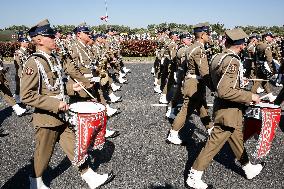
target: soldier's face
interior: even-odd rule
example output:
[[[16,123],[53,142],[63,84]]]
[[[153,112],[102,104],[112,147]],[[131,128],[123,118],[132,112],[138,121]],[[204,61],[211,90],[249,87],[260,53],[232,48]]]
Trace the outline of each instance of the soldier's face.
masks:
[[[205,32],[202,34],[202,38],[206,44],[207,43],[208,43],[210,39],[209,36],[209,34]]]
[[[185,45],[190,45],[191,43],[191,39],[185,38],[184,37],[183,41]]]
[[[91,40],[89,34],[90,33],[79,32],[77,35],[79,39],[85,43],[86,44]]]
[[[29,44],[30,43],[25,42],[21,42],[21,46],[25,48],[27,48]]]
[[[55,49],[56,48],[56,44],[54,38],[55,40],[55,36],[44,36],[43,39],[43,43],[45,44],[46,48],[50,49],[51,50]]]

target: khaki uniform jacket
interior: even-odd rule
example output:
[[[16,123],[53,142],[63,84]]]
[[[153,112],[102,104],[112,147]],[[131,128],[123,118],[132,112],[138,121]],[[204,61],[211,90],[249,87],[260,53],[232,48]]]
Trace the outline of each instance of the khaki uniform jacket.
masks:
[[[260,42],[256,47],[256,61],[265,61],[267,62],[269,67],[272,72],[274,71],[274,68],[272,63],[273,59],[271,45],[269,45],[265,40],[264,42]]]
[[[59,86],[55,91],[50,91],[46,86],[43,80],[38,78],[42,77],[41,76],[37,67],[35,60],[36,59],[41,63],[47,75],[50,85],[54,86],[55,82],[58,77],[57,72],[53,73],[49,65],[46,60],[40,57],[35,56],[31,56],[27,61],[23,70],[20,94],[22,102],[28,105],[35,107],[35,110],[33,114],[33,125],[41,127],[55,127],[64,124],[64,121],[59,117],[60,113],[58,109],[60,101],[59,99],[52,97],[60,94]],[[79,93],[73,91],[72,86],[75,83],[70,80],[66,86],[66,90],[68,95],[79,95],[83,97],[87,97],[86,93],[82,91]],[[55,63],[55,59],[53,57],[50,62]],[[67,70],[72,71],[70,68],[64,69]]]
[[[182,66],[184,64],[187,59],[186,58],[186,52],[187,52],[189,48],[190,47],[184,44],[183,44],[179,45],[179,46],[177,50],[177,54],[178,66]]]
[[[78,67],[81,73],[86,74],[91,74],[92,72],[92,71],[89,67],[91,63],[92,63],[94,59],[94,55],[92,51],[89,46],[85,45],[83,45],[80,41],[76,40],[75,40],[71,48],[70,53],[72,58],[74,62]]]
[[[14,55],[14,64],[18,66],[19,70],[18,68],[18,77],[20,78],[22,74],[22,69],[23,65],[27,59],[29,55],[27,49],[26,49],[21,48],[17,50]]]
[[[203,82],[209,89],[213,90],[212,85],[212,84],[209,72],[209,66],[207,57],[205,49],[203,44],[198,41],[195,41],[193,45],[191,45],[186,54],[186,57],[188,61],[187,69],[186,78],[190,78],[191,75],[195,75],[202,78]]]
[[[226,51],[217,55],[212,59],[211,70],[211,74],[213,85],[217,93],[217,97],[215,98],[213,111],[214,123],[217,125],[223,125],[233,127],[241,126],[243,117],[242,111],[245,104],[249,104],[252,100],[252,93],[244,90],[240,87],[241,83],[241,79],[240,75],[241,69],[241,62],[239,57],[231,51],[227,49]]]

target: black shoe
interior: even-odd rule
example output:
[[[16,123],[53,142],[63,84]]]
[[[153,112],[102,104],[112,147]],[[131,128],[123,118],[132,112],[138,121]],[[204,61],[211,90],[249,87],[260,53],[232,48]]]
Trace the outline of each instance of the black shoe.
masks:
[[[191,187],[186,183],[185,182],[185,187],[189,189],[197,189],[192,187]],[[205,189],[214,189],[213,185],[207,185],[209,186]]]
[[[115,177],[115,174],[114,176],[113,171],[111,171],[108,175],[108,177],[106,181],[98,187],[103,186],[107,184],[112,181]]]
[[[120,132],[119,131],[115,131],[113,134],[105,138],[114,138],[120,135]]]
[[[6,132],[5,131],[4,129],[0,129],[0,137],[4,137],[8,135],[10,134]]]

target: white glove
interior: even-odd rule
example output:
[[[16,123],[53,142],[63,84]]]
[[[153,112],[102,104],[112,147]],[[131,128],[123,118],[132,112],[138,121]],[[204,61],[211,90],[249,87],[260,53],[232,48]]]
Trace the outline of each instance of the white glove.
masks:
[[[96,83],[100,82],[100,77],[93,77],[89,80],[92,82],[96,82]]]
[[[214,128],[214,126],[209,129],[207,131],[209,135],[210,136],[212,132],[212,131]]]

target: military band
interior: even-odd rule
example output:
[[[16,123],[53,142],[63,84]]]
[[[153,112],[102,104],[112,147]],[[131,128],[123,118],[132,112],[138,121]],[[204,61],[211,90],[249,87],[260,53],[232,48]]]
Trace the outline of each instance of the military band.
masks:
[[[215,155],[219,152],[226,142],[228,142],[247,179],[251,179],[260,174],[263,168],[263,164],[252,164],[244,147],[243,124],[244,111],[248,105],[260,103],[260,96],[256,93],[266,93],[270,103],[281,104],[284,98],[283,89],[277,98],[273,95],[272,86],[282,86],[283,62],[283,44],[270,31],[261,35],[255,32],[249,36],[241,29],[227,30],[217,41],[212,38],[209,22],[194,25],[192,33],[182,33],[165,28],[158,29],[156,39],[157,46],[155,61],[151,72],[154,76],[154,92],[159,94],[158,102],[167,106],[166,117],[173,122],[166,138],[168,144],[181,145],[183,142],[178,133],[184,126],[191,115],[196,112],[205,128],[207,140],[204,146],[194,162],[186,179],[185,186],[189,188],[200,189],[205,189],[209,186],[201,180],[203,172],[207,169]],[[111,117],[120,113],[120,110],[111,107],[113,103],[121,102],[122,98],[114,93],[128,83],[126,76],[131,70],[126,68],[121,55],[121,38],[113,28],[109,28],[103,33],[92,32],[85,22],[76,27],[64,38],[61,31],[52,29],[48,20],[43,20],[31,28],[28,32],[31,41],[25,36],[19,37],[20,48],[15,51],[14,58],[16,88],[14,97],[10,89],[5,75],[7,71],[4,67],[2,57],[0,61],[0,93],[18,116],[25,115],[26,109],[22,105],[33,107],[33,124],[35,131],[35,145],[33,173],[30,177],[30,189],[45,189],[50,188],[44,184],[42,176],[48,165],[57,141],[71,162],[75,158],[76,137],[74,131],[67,120],[67,113],[71,103],[86,101],[95,101],[105,106],[107,116]],[[91,189],[97,188],[111,181],[114,177],[113,173],[97,174],[91,167],[89,160],[79,165],[75,165],[81,176]],[[206,93],[214,93],[213,116],[209,116]],[[111,138],[119,136],[118,131],[106,129],[105,137]],[[28,48],[31,42],[37,49],[31,54]]]

